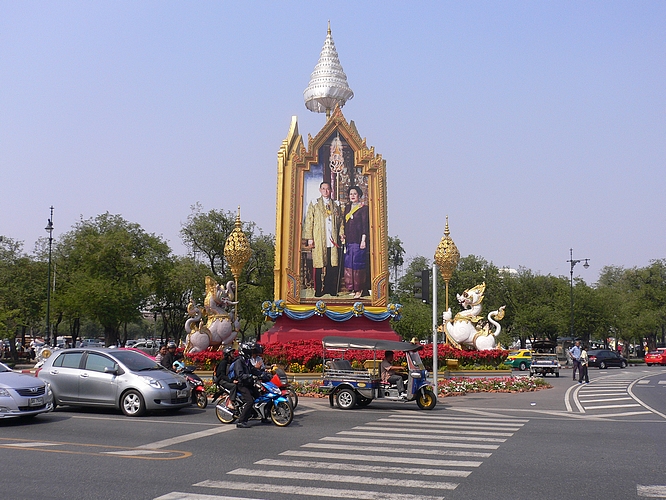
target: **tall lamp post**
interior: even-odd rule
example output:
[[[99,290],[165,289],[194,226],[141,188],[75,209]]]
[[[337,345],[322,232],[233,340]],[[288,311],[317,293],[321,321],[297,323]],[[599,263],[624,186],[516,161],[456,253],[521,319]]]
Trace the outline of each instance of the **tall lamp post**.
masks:
[[[52,222],[54,206],[50,206],[50,218],[45,229],[49,234],[49,245],[48,268],[47,298],[46,321],[46,342],[48,346],[51,339],[50,324],[50,308],[51,286],[51,275],[52,253],[52,240],[53,242],[52,234],[54,226]],[[56,346],[56,340],[54,337],[52,345]]]
[[[570,336],[574,339],[574,309],[573,286],[573,274],[575,265],[581,262],[584,262],[583,266],[585,269],[589,268],[589,259],[578,259],[574,260],[573,257],[572,249],[570,249],[570,260],[566,261],[570,263],[570,307],[571,311],[570,332]]]

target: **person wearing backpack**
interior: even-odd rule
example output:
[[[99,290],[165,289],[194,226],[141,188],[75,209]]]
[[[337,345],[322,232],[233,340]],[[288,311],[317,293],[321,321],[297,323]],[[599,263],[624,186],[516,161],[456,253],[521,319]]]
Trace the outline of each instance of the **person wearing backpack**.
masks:
[[[223,349],[223,357],[217,365],[213,377],[213,381],[218,387],[218,391],[214,394],[213,399],[214,400],[221,396],[222,392],[219,387],[227,389],[229,393],[228,408],[233,411],[237,392],[237,386],[233,379],[234,372],[230,370],[234,361],[234,348],[230,346]]]

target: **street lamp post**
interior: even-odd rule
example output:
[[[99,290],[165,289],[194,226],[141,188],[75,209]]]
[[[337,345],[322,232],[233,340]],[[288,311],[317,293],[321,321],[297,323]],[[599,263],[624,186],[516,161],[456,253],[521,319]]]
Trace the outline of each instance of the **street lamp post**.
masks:
[[[574,309],[573,286],[573,274],[575,265],[581,262],[584,262],[583,266],[585,269],[589,268],[589,259],[578,259],[574,260],[573,257],[572,249],[570,249],[570,260],[566,261],[570,263],[570,307],[571,311],[570,332],[570,336],[574,339]]]
[[[52,221],[53,219],[53,213],[54,207],[50,206],[50,218],[48,219],[48,223],[45,229],[49,234],[49,245],[48,268],[47,298],[46,321],[46,343],[49,344],[51,335],[50,326],[50,308],[51,286],[51,275],[52,253],[52,245],[53,237],[52,239],[53,225]],[[54,337],[52,345],[56,346],[56,340]]]

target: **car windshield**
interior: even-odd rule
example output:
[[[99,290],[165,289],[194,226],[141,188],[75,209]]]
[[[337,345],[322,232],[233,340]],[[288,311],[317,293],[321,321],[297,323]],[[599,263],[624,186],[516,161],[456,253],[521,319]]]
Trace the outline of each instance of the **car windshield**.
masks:
[[[417,351],[412,351],[410,352],[406,352],[406,357],[408,357],[411,362],[413,366],[410,366],[410,369],[418,369],[423,370],[425,369],[422,361]]]
[[[0,373],[3,372],[11,372],[12,370],[7,366],[2,363],[0,363]]]
[[[126,366],[129,370],[134,371],[160,370],[164,368],[151,358],[137,352],[128,350],[117,350],[113,352],[113,357]]]

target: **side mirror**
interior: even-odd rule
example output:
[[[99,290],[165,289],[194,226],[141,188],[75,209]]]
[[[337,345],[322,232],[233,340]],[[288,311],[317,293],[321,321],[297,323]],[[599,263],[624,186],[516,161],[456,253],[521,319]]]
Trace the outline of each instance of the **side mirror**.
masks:
[[[104,373],[110,373],[117,376],[118,374],[119,376],[119,371],[120,371],[118,367],[105,367],[104,369]]]

